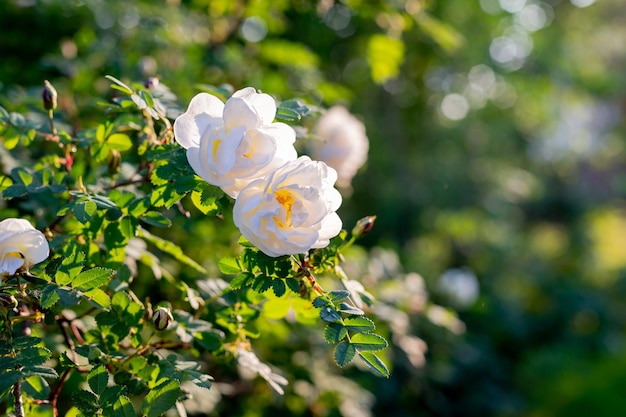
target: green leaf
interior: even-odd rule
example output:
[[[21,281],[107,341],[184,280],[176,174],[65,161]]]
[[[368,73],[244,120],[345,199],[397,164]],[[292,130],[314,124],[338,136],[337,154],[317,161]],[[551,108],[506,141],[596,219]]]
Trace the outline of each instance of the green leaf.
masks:
[[[138,229],[138,236],[150,243],[154,245],[160,250],[172,256],[182,263],[194,269],[202,274],[206,274],[207,273],[206,269],[184,253],[182,248],[170,241],[161,238],[150,233],[144,229]]]
[[[114,149],[120,151],[126,151],[132,148],[133,143],[128,135],[120,133],[117,133],[112,135],[107,138],[107,143],[111,149]]]
[[[325,307],[326,306],[330,304],[330,302],[324,297],[318,297],[314,299],[312,303],[314,307],[319,308]]]
[[[336,345],[333,356],[335,361],[337,365],[342,367],[347,365],[352,361],[356,353],[356,350],[354,346],[350,344],[346,339]]]
[[[283,279],[274,279],[272,283],[272,289],[274,293],[277,297],[281,297],[285,294],[286,290],[286,285]]]
[[[161,185],[154,189],[150,197],[150,201],[153,206],[158,207],[162,207],[169,208],[176,203],[182,199],[183,195],[177,192],[175,186],[169,183]]]
[[[148,211],[139,219],[142,221],[150,225],[157,227],[167,227],[171,226],[171,221],[161,213],[153,211]]]
[[[119,222],[119,228],[121,233],[126,239],[130,239],[135,237],[137,227],[137,223],[136,219],[127,216],[122,218]]]
[[[57,284],[62,285],[68,284],[80,273],[83,268],[85,257],[85,253],[80,251],[76,252],[76,247],[74,247],[64,253],[64,257],[55,275],[55,280]]]
[[[60,299],[59,295],[56,291],[58,287],[56,285],[50,284],[43,289],[41,296],[41,305],[44,310],[49,309],[55,305]]]
[[[87,381],[92,391],[97,395],[101,395],[107,387],[109,378],[109,375],[104,365],[100,365],[100,366],[93,368],[87,376]]]
[[[113,412],[110,417],[135,417],[136,415],[135,411],[129,398],[125,396],[121,396],[115,403],[113,407]]]
[[[325,328],[323,333],[323,337],[326,342],[332,344],[338,343],[346,337],[348,333],[346,327],[339,323],[329,323]]]
[[[221,273],[228,275],[235,274],[239,274],[242,270],[236,258],[232,257],[226,257],[218,260],[218,267]]]
[[[22,388],[24,393],[33,398],[37,400],[46,400],[50,392],[50,387],[46,380],[38,376],[33,376],[26,379],[22,384]]]
[[[174,406],[180,393],[179,381],[173,379],[162,383],[148,392],[143,402],[142,411],[143,416],[150,417],[158,417],[163,414]]]
[[[209,351],[215,351],[219,349],[222,345],[222,339],[221,335],[215,332],[205,331],[194,334],[194,341],[203,348]]]
[[[248,285],[254,280],[254,276],[252,273],[248,272],[242,272],[233,278],[230,283],[230,288],[234,289],[238,289],[244,286]]]
[[[330,291],[328,295],[330,296],[332,302],[337,302],[342,301],[350,297],[350,292],[346,290],[333,290],[335,291]]]
[[[25,366],[22,370],[23,375],[28,376],[32,376],[36,375],[41,377],[55,379],[59,377],[57,373],[53,368],[42,366]]]
[[[364,311],[352,305],[345,303],[341,302],[343,303],[340,303],[339,308],[340,312],[343,313],[352,315],[356,315],[360,316],[365,314]]]
[[[378,376],[389,378],[390,374],[388,368],[376,354],[369,352],[359,352],[358,354],[360,358],[368,367],[372,372]]]
[[[76,278],[72,280],[71,285],[75,288],[85,291],[97,288],[108,283],[112,275],[112,270],[105,268],[96,267],[92,269],[81,272]]]
[[[12,345],[15,350],[26,349],[37,345],[41,343],[42,339],[38,337],[30,336],[21,336],[14,339]]]
[[[383,337],[376,334],[370,333],[357,333],[352,336],[351,343],[357,350],[374,351],[381,350],[387,347],[388,345],[387,341]]]
[[[9,371],[1,374],[0,381],[0,393],[1,393],[9,389],[16,383],[20,380],[22,375],[20,371],[14,370]]]
[[[284,280],[286,284],[289,289],[290,290],[295,293],[298,294],[300,290],[300,281],[296,279],[292,278],[288,278]]]
[[[127,389],[125,386],[117,385],[112,385],[104,388],[102,392],[99,396],[99,404],[104,408],[113,408],[118,399],[126,393]],[[111,415],[106,413],[103,415]]]
[[[189,380],[196,385],[203,388],[210,389],[212,382],[214,378],[212,376],[195,371],[186,371],[189,375]]]
[[[85,292],[84,295],[90,301],[98,306],[106,309],[110,308],[110,298],[107,293],[102,290],[98,288],[95,288]]]
[[[341,315],[335,309],[330,306],[328,306],[321,308],[320,315],[320,316],[324,321],[331,322],[335,322],[340,320],[341,319]]]
[[[74,214],[77,220],[83,224],[84,224],[91,220],[91,219],[97,210],[97,205],[94,201],[89,199],[86,199],[81,201],[77,202],[74,208]]]
[[[106,74],[105,78],[114,83],[111,87],[120,91],[124,92],[129,95],[134,93],[134,92],[131,88],[121,81],[114,77]]]
[[[79,390],[73,392],[71,396],[72,398],[73,405],[80,410],[80,411],[89,415],[95,414],[99,409],[97,398],[94,394],[88,391],[83,390]]]
[[[375,330],[375,325],[373,321],[367,318],[363,317],[347,317],[343,322],[345,326],[348,330],[357,332],[362,333],[370,332]]]
[[[33,347],[23,348],[18,350],[16,356],[16,360],[20,365],[25,366],[35,366],[40,365],[45,362],[50,358],[50,352],[46,347]]]

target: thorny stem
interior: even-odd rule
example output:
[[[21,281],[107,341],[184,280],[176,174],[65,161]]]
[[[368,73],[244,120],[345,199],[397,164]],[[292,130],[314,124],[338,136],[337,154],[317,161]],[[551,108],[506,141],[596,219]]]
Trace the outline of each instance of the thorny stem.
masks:
[[[15,413],[16,417],[25,417],[23,403],[21,383],[21,379],[14,384],[13,392],[15,403]],[[23,322],[22,335],[29,336],[31,332],[30,322],[31,321],[27,320]],[[22,304],[20,308],[20,316],[26,316],[30,315],[27,305]]]
[[[321,296],[325,296],[325,293],[321,286],[317,282],[315,278],[309,270],[304,264],[304,262],[300,262],[296,257],[297,256],[292,255],[292,258],[299,267],[304,275],[308,280],[313,289]]]

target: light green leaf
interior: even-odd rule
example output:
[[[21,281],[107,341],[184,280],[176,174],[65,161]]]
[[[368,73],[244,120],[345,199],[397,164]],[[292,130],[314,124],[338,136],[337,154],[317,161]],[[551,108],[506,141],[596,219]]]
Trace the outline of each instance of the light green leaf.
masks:
[[[174,406],[180,393],[179,381],[173,379],[164,382],[148,392],[144,400],[142,407],[142,415],[146,417],[159,417]]]
[[[113,407],[113,412],[111,417],[135,417],[136,415],[135,411],[129,398],[125,396],[121,396],[115,403]]]
[[[92,269],[81,272],[71,283],[73,287],[82,290],[86,291],[95,288],[99,287],[109,282],[113,271],[109,269],[97,267]]]
[[[344,325],[348,330],[357,332],[362,333],[370,332],[375,330],[375,325],[373,321],[367,318],[363,317],[349,317],[344,320]]]
[[[378,376],[384,377],[388,378],[391,375],[387,367],[378,356],[373,353],[369,352],[359,352],[358,354],[360,358],[368,367],[372,372]]]
[[[116,84],[110,86],[113,88],[126,93],[127,94],[133,94],[134,91],[127,85],[121,81],[114,77],[106,74],[105,78],[111,81]]]
[[[218,265],[220,272],[227,275],[236,274],[240,273],[242,270],[236,258],[232,257],[226,257],[218,260]]]
[[[381,350],[387,347],[388,345],[387,341],[383,337],[376,334],[370,333],[358,333],[353,335],[351,339],[351,343],[355,348],[359,350],[372,351]]]
[[[106,309],[110,308],[110,297],[102,290],[98,288],[93,289],[85,292],[84,295],[93,303],[101,307]]]
[[[59,295],[56,290],[58,287],[52,284],[45,287],[42,292],[41,299],[41,305],[43,309],[48,309],[54,306],[60,299]]]
[[[112,135],[107,138],[107,143],[111,149],[114,149],[120,151],[126,151],[132,148],[133,143],[129,136],[121,133],[117,133]]]

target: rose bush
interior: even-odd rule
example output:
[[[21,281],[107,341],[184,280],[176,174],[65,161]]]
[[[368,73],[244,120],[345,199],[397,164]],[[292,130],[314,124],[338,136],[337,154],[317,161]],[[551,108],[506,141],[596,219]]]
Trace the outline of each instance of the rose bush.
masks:
[[[32,266],[45,260],[49,254],[49,245],[43,233],[33,227],[27,220],[14,218],[8,218],[0,222],[0,276],[9,276],[13,275],[20,270],[27,270]]]
[[[323,248],[329,244],[329,240],[340,232],[343,223],[336,212],[342,201],[341,195],[334,187],[337,177],[336,171],[320,161],[312,161],[308,156],[302,156],[296,160],[287,163],[266,178],[253,181],[241,191],[234,205],[234,222],[244,236],[264,253],[273,257],[304,253],[313,248]]]
[[[188,161],[196,173],[209,183],[220,187],[231,197],[236,198],[241,189],[253,180],[264,177],[285,163],[297,159],[297,153],[293,145],[295,141],[295,132],[289,125],[279,122],[273,123],[277,108],[274,99],[267,94],[259,93],[252,87],[248,87],[234,93],[224,105],[216,96],[201,92],[192,99],[186,112],[175,120],[174,131],[176,141],[187,150]]]
[[[311,141],[310,153],[313,158],[324,162],[337,171],[338,176],[337,185],[341,187],[349,187],[358,170],[366,161],[369,148],[369,143],[366,133],[364,124],[350,113],[344,106],[334,106],[321,116],[312,132],[321,139]]]

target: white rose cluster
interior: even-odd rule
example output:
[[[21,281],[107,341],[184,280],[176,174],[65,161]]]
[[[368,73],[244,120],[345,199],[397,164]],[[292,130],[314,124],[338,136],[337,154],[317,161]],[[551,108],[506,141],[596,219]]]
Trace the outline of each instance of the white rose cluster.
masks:
[[[49,245],[43,233],[33,227],[27,220],[14,218],[8,218],[0,222],[0,276],[10,276],[14,275],[19,271],[27,271],[30,267],[45,260],[49,254]]]
[[[313,248],[322,248],[328,245],[331,238],[340,233],[342,222],[336,212],[342,202],[341,194],[334,188],[338,178],[337,171],[322,161],[314,161],[306,156],[298,157],[294,144],[296,136],[295,132],[289,125],[274,122],[277,109],[276,103],[271,96],[258,92],[251,86],[235,92],[224,104],[215,96],[202,92],[192,99],[187,110],[174,121],[174,132],[176,141],[187,150],[187,158],[196,174],[212,185],[218,186],[235,199],[234,212],[234,221],[244,237],[269,256],[274,257],[303,253]]]

